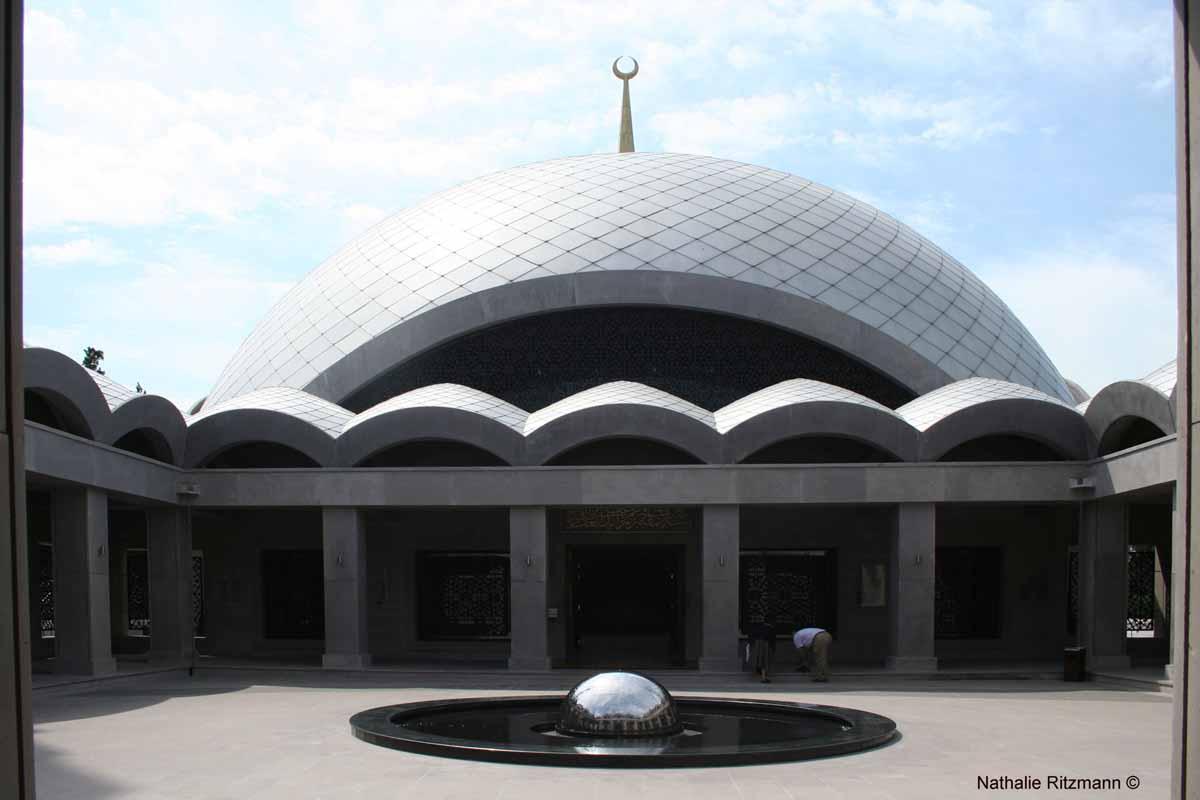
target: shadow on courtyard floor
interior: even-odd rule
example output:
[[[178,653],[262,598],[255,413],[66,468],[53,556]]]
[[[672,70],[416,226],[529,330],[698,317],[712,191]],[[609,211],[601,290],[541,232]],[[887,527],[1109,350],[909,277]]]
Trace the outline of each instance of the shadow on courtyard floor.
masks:
[[[35,726],[42,724],[98,717],[138,710],[180,697],[213,695],[239,691],[253,685],[256,681],[199,683],[188,677],[185,669],[179,671],[96,681],[85,684],[54,687],[34,691],[32,699]]]
[[[46,798],[94,798],[98,800],[128,796],[131,788],[79,768],[78,759],[62,749],[39,742],[35,750],[35,788],[38,796]]]

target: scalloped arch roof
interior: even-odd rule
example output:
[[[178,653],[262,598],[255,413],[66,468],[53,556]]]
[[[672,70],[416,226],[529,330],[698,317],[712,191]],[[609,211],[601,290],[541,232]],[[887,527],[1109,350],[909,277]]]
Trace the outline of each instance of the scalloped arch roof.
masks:
[[[353,413],[337,405],[297,389],[275,386],[251,392],[204,410],[200,413],[186,418],[187,425],[191,427],[202,420],[224,412],[239,410],[274,411],[307,422],[332,437],[337,437],[348,422],[354,417]]]
[[[523,410],[494,396],[470,387],[449,383],[444,383],[422,387],[393,397],[361,412],[345,423],[343,433],[371,419],[397,410],[421,408],[444,408],[475,413],[505,425],[519,433],[523,432],[529,414]]]
[[[1169,397],[1174,390],[1177,382],[1177,362],[1175,358],[1138,380],[1141,382],[1148,384],[1162,394]]]
[[[780,408],[815,403],[834,403],[864,407],[893,418],[922,433],[956,412],[998,400],[1020,399],[1041,401],[1078,414],[1071,405],[1025,386],[991,379],[973,378],[951,383],[894,410],[841,387],[807,379],[787,380],[750,394],[712,413],[668,392],[636,382],[616,381],[580,391],[530,414],[487,393],[459,384],[434,384],[392,398],[357,414],[303,391],[282,386],[252,392],[186,419],[189,428],[205,418],[229,411],[274,411],[308,423],[335,439],[373,418],[404,409],[447,409],[471,413],[501,424],[526,438],[551,423],[581,411],[612,405],[633,405],[674,412],[694,420],[723,436],[743,423]]]
[[[1146,384],[1167,398],[1171,399],[1177,383],[1177,360],[1173,359],[1135,381],[1139,383]],[[1074,407],[1081,413],[1086,413],[1092,402],[1101,392],[1097,393]]]
[[[1003,381],[981,378],[973,378],[953,383],[926,394],[899,408],[896,412],[918,430],[924,432],[940,421],[961,410],[995,400],[1025,399],[1042,401],[1075,410],[1073,407],[1056,398],[1023,385]]]
[[[97,385],[103,395],[110,410],[114,410],[121,405],[138,396],[137,392],[94,370],[85,368],[85,372]]]
[[[853,391],[827,383],[808,379],[794,379],[781,382],[752,393],[731,403],[715,412],[715,427],[722,435],[743,422],[774,409],[805,402],[843,402],[865,406],[898,417],[895,412],[879,403]]]
[[[757,284],[818,301],[876,328],[917,352],[955,379],[980,376],[1017,382],[1065,400],[1070,391],[1045,353],[1007,306],[967,268],[908,227],[854,198],[785,172],[706,156],[657,153],[624,153],[576,157],[525,165],[480,178],[433,196],[371,228],[310,273],[273,308],[246,339],[218,379],[208,399],[215,404],[266,386],[304,387],[332,365],[390,327],[468,294],[539,277],[595,270],[654,270],[712,275]]]
[[[714,414],[670,393],[636,382],[618,381],[604,384],[576,393],[530,414],[524,426],[524,432],[526,436],[560,418],[584,409],[608,405],[642,405],[677,412],[715,429]]]

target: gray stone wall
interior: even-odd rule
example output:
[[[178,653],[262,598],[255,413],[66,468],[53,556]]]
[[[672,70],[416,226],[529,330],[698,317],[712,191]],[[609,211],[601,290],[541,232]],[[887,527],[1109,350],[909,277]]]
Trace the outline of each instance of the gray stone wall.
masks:
[[[373,511],[366,514],[369,648],[374,663],[399,660],[416,661],[446,658],[503,662],[509,657],[509,642],[500,640],[441,640],[423,641],[418,637],[417,613],[416,554],[421,551],[509,552],[508,509],[404,509]]]
[[[109,508],[109,551],[110,601],[112,648],[114,655],[139,655],[148,653],[150,645],[149,637],[129,636],[128,631],[127,574],[127,552],[133,549],[146,549],[146,512],[139,510],[116,510]]]
[[[199,654],[239,657],[262,656],[297,657],[319,657],[323,649],[323,640],[269,639],[264,637],[263,591],[261,568],[263,549],[309,549],[319,553],[322,549],[320,509],[294,509],[205,512],[193,512],[193,547],[202,551],[205,559],[205,589],[207,636],[196,643]]]
[[[1064,646],[1068,645],[1066,630],[1067,576],[1067,554],[1076,534],[1078,508],[1070,505],[1046,506],[965,506],[943,505],[937,508],[937,546],[998,546],[1003,548],[1003,577],[1004,595],[1001,610],[1000,637],[992,639],[935,639],[935,652],[941,664],[975,660],[1060,660]]]
[[[895,524],[895,506],[831,507],[743,507],[741,511],[741,550],[776,549],[830,549],[836,552],[837,576],[836,619],[834,663],[882,664],[888,653],[888,611],[887,607],[859,608],[858,587],[861,564],[865,561],[888,562],[890,540]],[[781,640],[777,644],[776,663],[785,667],[796,663],[795,652],[790,642]]]

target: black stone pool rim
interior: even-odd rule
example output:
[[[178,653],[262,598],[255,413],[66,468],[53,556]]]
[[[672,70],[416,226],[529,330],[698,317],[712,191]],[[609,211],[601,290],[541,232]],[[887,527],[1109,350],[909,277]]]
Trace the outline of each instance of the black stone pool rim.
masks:
[[[414,730],[398,724],[445,712],[477,712],[481,717],[522,713],[558,711],[563,701],[563,695],[452,699],[383,706],[360,712],[349,718],[353,736],[368,743],[414,753],[469,760],[546,766],[639,768],[731,766],[795,761],[854,753],[884,745],[897,736],[896,723],[888,717],[851,708],[780,701],[687,696],[674,698],[682,718],[709,714],[778,715],[815,718],[841,723],[843,730],[820,736],[749,745],[728,744],[689,751],[649,752],[644,739],[621,740],[546,736],[544,742],[514,744],[506,741],[451,737]]]

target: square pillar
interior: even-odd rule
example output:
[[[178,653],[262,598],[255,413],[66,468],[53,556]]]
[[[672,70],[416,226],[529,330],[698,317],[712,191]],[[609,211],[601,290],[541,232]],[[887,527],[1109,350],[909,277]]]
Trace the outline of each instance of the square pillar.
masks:
[[[56,672],[96,676],[110,674],[117,671],[111,648],[111,629],[108,524],[108,498],[104,492],[93,489],[64,489],[53,492],[52,509],[55,585]]]
[[[1091,502],[1084,505],[1079,536],[1079,644],[1087,649],[1087,662],[1089,669],[1126,668],[1131,664],[1126,651],[1128,538],[1127,507],[1124,503]]]
[[[1183,541],[1188,535],[1181,516],[1180,499],[1180,490],[1177,483],[1172,486],[1172,527],[1170,549],[1170,576],[1167,587],[1168,593],[1168,609],[1182,609],[1182,585],[1184,578],[1179,571],[1179,565],[1183,560]],[[1176,614],[1173,610],[1167,617],[1169,643],[1168,652],[1168,661],[1164,667],[1165,678],[1173,683],[1176,677],[1175,673],[1177,634]]]
[[[741,664],[738,652],[739,636],[739,564],[740,542],[740,507],[736,505],[704,505],[702,513],[701,548],[702,578],[702,628],[699,667],[701,671],[722,672],[740,672]]]
[[[362,511],[352,508],[322,508],[324,576],[325,648],[321,666],[332,669],[361,669],[371,665],[368,642],[367,607],[366,541]]]
[[[546,507],[515,507],[510,509],[509,524],[510,554],[510,646],[509,670],[546,670],[550,668],[547,613],[547,575],[548,541]]]
[[[192,600],[192,537],[188,509],[164,508],[147,511],[147,535],[150,600],[150,658],[153,663],[183,665],[191,663],[194,644],[194,624]]]
[[[902,503],[897,506],[896,530],[891,542],[889,564],[889,653],[885,662],[888,669],[907,672],[933,672],[937,670],[937,659],[935,655],[935,606],[936,506],[932,503]]]

